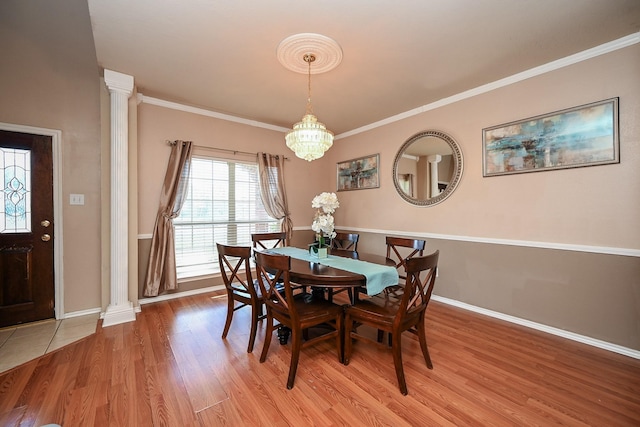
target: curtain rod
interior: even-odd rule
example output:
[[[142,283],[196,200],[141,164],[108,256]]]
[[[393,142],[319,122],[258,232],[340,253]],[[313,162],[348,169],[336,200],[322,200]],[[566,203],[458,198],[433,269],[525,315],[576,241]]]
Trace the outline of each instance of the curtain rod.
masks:
[[[227,149],[221,148],[204,146],[196,145],[194,143],[194,147],[207,150],[211,150],[224,152],[231,153],[234,155],[238,155],[239,154],[244,155],[257,156],[258,154],[259,153],[252,152],[248,152],[244,151]],[[166,140],[167,145],[175,145],[177,141]],[[290,160],[289,158],[285,156],[284,159],[286,160]]]

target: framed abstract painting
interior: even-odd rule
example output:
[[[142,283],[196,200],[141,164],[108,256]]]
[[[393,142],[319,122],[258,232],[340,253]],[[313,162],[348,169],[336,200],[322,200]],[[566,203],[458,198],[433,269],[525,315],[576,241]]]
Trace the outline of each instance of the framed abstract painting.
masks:
[[[618,98],[613,98],[483,129],[483,176],[487,177],[492,176],[619,163],[619,141]]]
[[[376,154],[337,163],[337,191],[341,191],[376,188],[379,188],[379,154]]]

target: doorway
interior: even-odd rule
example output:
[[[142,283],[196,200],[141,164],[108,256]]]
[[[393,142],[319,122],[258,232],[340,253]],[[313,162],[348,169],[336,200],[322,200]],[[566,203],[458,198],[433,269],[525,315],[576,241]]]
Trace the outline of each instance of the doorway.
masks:
[[[61,220],[57,208],[57,176],[54,172],[60,138],[60,131],[0,124],[0,191],[0,292],[0,327],[14,325],[62,316],[61,291],[58,280],[60,272],[58,268],[60,257],[59,253],[61,229],[55,222]]]

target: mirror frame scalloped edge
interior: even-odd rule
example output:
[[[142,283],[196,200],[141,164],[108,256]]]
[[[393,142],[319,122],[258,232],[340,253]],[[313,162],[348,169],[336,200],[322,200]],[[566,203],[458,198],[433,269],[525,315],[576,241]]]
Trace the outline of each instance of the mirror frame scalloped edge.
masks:
[[[461,179],[463,171],[463,157],[460,148],[455,140],[450,136],[443,132],[435,130],[427,130],[418,133],[409,138],[400,148],[394,159],[393,168],[393,181],[396,191],[404,200],[413,205],[423,207],[436,205],[442,202],[451,195],[458,185]],[[405,193],[400,186],[397,177],[397,172],[398,164],[404,152],[412,143],[421,138],[429,136],[436,137],[445,141],[451,148],[453,153],[455,172],[454,176],[445,190],[437,196],[430,199],[424,200],[411,197]]]

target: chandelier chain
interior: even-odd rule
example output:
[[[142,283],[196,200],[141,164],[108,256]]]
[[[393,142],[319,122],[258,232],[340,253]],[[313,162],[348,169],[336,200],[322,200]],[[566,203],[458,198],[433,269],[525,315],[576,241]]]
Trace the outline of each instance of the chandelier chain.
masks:
[[[316,59],[315,55],[311,54],[305,54],[303,58],[304,61],[308,63],[308,97],[306,110],[306,114],[313,114],[313,110],[311,98],[311,63],[315,61]]]

